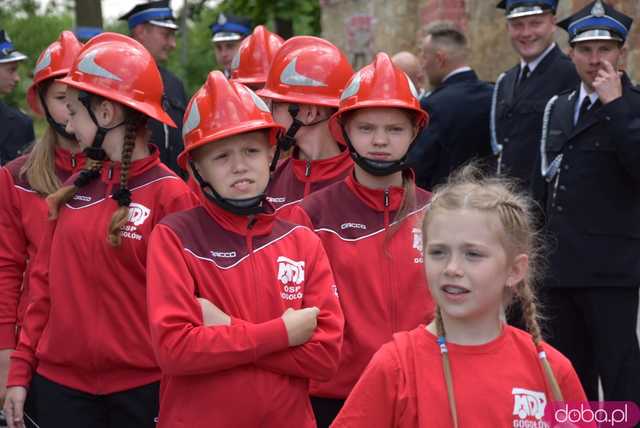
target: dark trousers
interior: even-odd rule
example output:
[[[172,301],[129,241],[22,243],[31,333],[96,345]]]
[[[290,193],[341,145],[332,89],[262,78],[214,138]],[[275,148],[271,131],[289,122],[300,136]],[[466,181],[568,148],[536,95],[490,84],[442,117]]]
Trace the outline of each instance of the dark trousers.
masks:
[[[339,399],[334,399],[318,397],[310,397],[310,399],[318,428],[328,428],[339,413],[344,404],[345,400]]]
[[[636,332],[639,300],[639,290],[635,288],[548,288],[543,290],[542,297],[545,315],[548,319],[545,328],[549,343],[570,359],[582,383],[589,400],[594,401],[598,400],[598,377],[601,381],[606,401],[634,401],[640,404],[640,349]]]
[[[150,384],[124,391],[105,395],[94,395],[66,387],[36,374],[32,380],[28,393],[25,411],[34,422],[41,428],[155,428],[159,406],[159,382]],[[29,420],[25,417],[26,426],[31,427]]]

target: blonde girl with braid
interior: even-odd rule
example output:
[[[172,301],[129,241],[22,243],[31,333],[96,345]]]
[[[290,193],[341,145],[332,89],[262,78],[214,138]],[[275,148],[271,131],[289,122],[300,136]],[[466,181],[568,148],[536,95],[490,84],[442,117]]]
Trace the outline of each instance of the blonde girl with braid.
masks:
[[[484,178],[472,167],[466,167],[445,185],[437,189],[423,223],[425,268],[431,293],[437,304],[435,321],[408,332],[398,333],[375,354],[332,427],[554,427],[558,402],[581,403],[587,399],[570,361],[542,340],[534,288],[536,275],[540,265],[538,239],[532,225],[531,203],[527,197],[516,192],[512,183],[494,178]],[[504,323],[503,311],[510,304],[521,305],[528,331],[523,331]]]
[[[162,80],[154,60],[141,44],[123,35],[104,33],[90,40],[79,53],[67,76],[59,82],[68,85],[66,104],[69,114],[66,131],[74,134],[88,159],[86,169],[70,177],[61,188],[47,197],[50,220],[30,272],[31,293],[19,342],[11,358],[4,409],[9,427],[32,426],[78,428],[155,428],[158,411],[160,371],[152,349],[147,319],[146,290],[146,259],[148,240],[154,226],[168,214],[194,207],[195,198],[184,182],[160,162],[158,149],[149,143],[148,119],[153,118],[172,126],[173,122],[162,108]]]

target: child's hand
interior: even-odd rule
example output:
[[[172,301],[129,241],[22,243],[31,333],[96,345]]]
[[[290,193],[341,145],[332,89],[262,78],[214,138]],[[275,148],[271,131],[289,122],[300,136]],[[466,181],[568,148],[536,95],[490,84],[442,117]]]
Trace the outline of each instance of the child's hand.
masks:
[[[204,326],[216,326],[227,325],[227,326],[231,324],[231,320],[230,316],[225,313],[216,306],[210,301],[206,299],[202,298],[196,298],[201,307]]]
[[[317,326],[317,317],[319,313],[319,309],[316,307],[312,307],[296,310],[289,308],[284,312],[281,318],[283,319],[288,334],[289,346],[292,347],[304,344],[311,338]]]

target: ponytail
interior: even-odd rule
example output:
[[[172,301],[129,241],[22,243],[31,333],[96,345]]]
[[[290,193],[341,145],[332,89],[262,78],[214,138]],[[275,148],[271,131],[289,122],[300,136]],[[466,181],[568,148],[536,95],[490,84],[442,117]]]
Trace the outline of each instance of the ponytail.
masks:
[[[546,353],[541,346],[542,338],[541,329],[538,320],[539,316],[537,308],[536,299],[531,287],[526,279],[516,289],[517,296],[520,302],[523,312],[523,317],[525,321],[528,332],[531,334],[534,345],[536,348],[545,377],[550,387],[553,397],[555,401],[563,401],[563,395],[555,376],[547,358]]]
[[[102,161],[99,161],[88,159],[86,165],[86,169],[82,171],[72,184],[60,188],[45,199],[48,206],[49,215],[49,219],[56,219],[58,216],[59,210],[62,204],[69,202],[75,195],[79,189],[85,186],[100,176],[100,171],[102,167]]]

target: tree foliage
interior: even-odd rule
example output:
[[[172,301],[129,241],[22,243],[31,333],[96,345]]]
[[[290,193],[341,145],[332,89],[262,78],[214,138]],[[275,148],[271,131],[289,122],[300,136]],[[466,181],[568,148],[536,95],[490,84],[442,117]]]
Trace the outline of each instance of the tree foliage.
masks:
[[[177,48],[170,57],[167,67],[183,79],[188,94],[193,94],[204,82],[208,73],[212,70],[219,68],[215,61],[209,26],[216,21],[219,13],[223,12],[250,17],[254,25],[262,24],[286,37],[299,34],[319,35],[320,31],[320,8],[318,0],[224,0],[215,8],[206,7],[206,0],[188,0],[184,8],[176,12],[181,27],[177,37]],[[0,27],[7,30],[18,50],[29,56],[20,69],[22,79],[18,87],[5,101],[26,110],[25,92],[31,81],[32,70],[41,51],[59,36],[61,31],[74,28],[74,0],[49,0],[48,8],[40,8],[41,0],[0,0]],[[127,23],[117,21],[104,23],[105,30],[128,34]],[[132,0],[133,5],[144,0]]]

